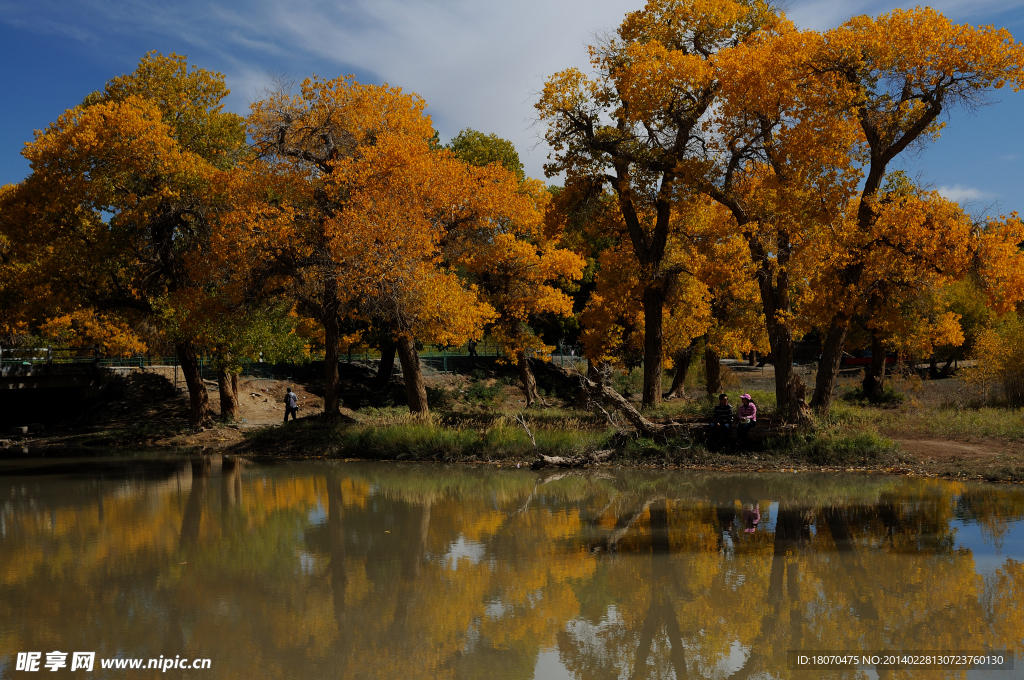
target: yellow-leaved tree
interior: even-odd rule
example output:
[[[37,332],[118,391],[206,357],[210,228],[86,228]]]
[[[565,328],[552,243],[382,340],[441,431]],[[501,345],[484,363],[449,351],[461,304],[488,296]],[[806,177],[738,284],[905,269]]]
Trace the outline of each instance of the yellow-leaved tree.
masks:
[[[592,78],[573,68],[549,77],[536,108],[547,127],[546,138],[553,151],[546,169],[551,175],[564,172],[570,182],[593,183],[613,190],[625,236],[639,270],[644,329],[644,407],[661,402],[665,302],[682,270],[668,260],[670,236],[687,222],[675,219],[694,176],[703,172],[709,135],[705,123],[713,111],[721,84],[713,65],[719,54],[744,41],[774,17],[764,4],[751,2],[692,0],[685,2],[650,0],[642,10],[628,14],[613,38],[590,48],[591,63],[597,73]]]
[[[340,346],[367,332],[394,342],[402,365],[410,411],[425,416],[429,411],[416,343],[457,345],[482,334],[484,327],[498,315],[479,287],[459,275],[491,249],[518,224],[531,228],[540,222],[541,197],[533,184],[524,190],[515,174],[498,165],[475,167],[433,143],[435,134],[421,98],[392,87],[365,85],[348,76],[332,80],[307,79],[294,94],[282,90],[253,105],[249,128],[259,156],[238,178],[236,191],[245,196],[232,219],[232,237],[217,245],[223,257],[232,258],[237,248],[245,251],[251,277],[264,283],[268,289],[287,290],[298,302],[301,314],[317,319],[325,329],[325,412],[338,413],[338,357]]]
[[[546,357],[554,348],[539,337],[530,324],[540,316],[568,317],[573,314],[572,299],[555,284],[580,280],[586,263],[581,256],[561,246],[558,233],[546,231],[543,218],[550,204],[551,195],[539,181],[525,177],[518,154],[511,143],[493,134],[487,135],[468,129],[461,132],[448,146],[459,159],[473,166],[489,168],[495,175],[493,182],[504,184],[505,203],[519,205],[513,219],[505,219],[489,228],[460,226],[448,249],[453,260],[469,273],[486,301],[496,310],[498,316],[489,329],[492,337],[518,369],[528,407],[540,399],[536,379],[530,365],[530,358]],[[514,176],[518,181],[518,186],[509,185]]]
[[[237,177],[236,189],[242,197],[231,220],[230,236],[217,245],[222,258],[231,258],[236,250],[244,251],[250,277],[272,290],[285,290],[295,299],[302,314],[318,321],[324,328],[325,368],[325,414],[338,414],[338,358],[341,347],[357,340],[369,320],[388,325],[385,330],[395,336],[405,375],[410,409],[421,414],[428,411],[416,347],[417,337],[425,334],[439,341],[456,342],[477,333],[493,313],[438,260],[441,236],[431,198],[450,191],[450,168],[429,143],[434,134],[422,99],[393,87],[361,84],[349,76],[326,81],[316,77],[305,80],[294,94],[283,89],[254,104],[248,122],[258,157]]]
[[[694,179],[698,188],[728,210],[748,249],[774,366],[777,411],[795,423],[808,418],[803,384],[794,370],[794,343],[808,327],[801,308],[815,292],[807,286],[807,278],[820,269],[822,259],[830,251],[827,242],[836,221],[840,219],[858,178],[853,161],[859,145],[859,128],[837,114],[827,88],[818,82],[823,76],[807,69],[805,60],[821,41],[819,33],[798,30],[783,17],[775,17],[759,32],[716,58],[719,104],[706,123],[711,133],[704,172]]]
[[[843,254],[834,271],[831,295],[836,305],[824,327],[826,334],[812,403],[819,412],[829,411],[844,345],[850,325],[863,306],[870,287],[865,285],[879,238],[899,241],[909,260],[923,259],[929,243],[918,238],[922,233],[911,221],[894,220],[890,226],[908,225],[908,232],[891,236],[889,230],[878,231],[885,212],[883,185],[888,165],[913,144],[920,145],[937,137],[944,125],[939,116],[953,107],[975,108],[983,103],[990,92],[1010,84],[1016,91],[1024,87],[1024,48],[1004,29],[956,24],[930,7],[896,11],[876,17],[859,16],[826,33],[819,47],[806,62],[815,73],[834,76],[827,84],[844,113],[860,127],[866,148],[862,163],[864,178],[852,219],[843,221]]]
[[[191,394],[190,423],[196,427],[209,421],[208,401],[198,366],[196,338],[191,329],[171,321],[196,284],[187,260],[207,247],[218,216],[225,210],[225,174],[245,148],[243,119],[221,109],[228,91],[220,74],[189,66],[184,56],[149,53],[134,72],[111,80],[103,91],[92,94],[81,105],[66,112],[28,144],[23,152],[33,171],[20,185],[4,193],[0,229],[19,261],[18,286],[29,294],[19,313],[28,326],[66,338],[71,344],[100,342],[111,352],[143,350],[146,332],[170,336]]]

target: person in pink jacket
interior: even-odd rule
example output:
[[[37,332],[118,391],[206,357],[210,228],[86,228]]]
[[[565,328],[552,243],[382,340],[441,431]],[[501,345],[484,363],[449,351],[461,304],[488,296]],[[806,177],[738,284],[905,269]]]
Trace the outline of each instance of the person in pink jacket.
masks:
[[[750,394],[743,394],[741,397],[741,404],[737,410],[738,430],[738,441],[745,441],[748,433],[756,424],[757,418],[757,408]]]

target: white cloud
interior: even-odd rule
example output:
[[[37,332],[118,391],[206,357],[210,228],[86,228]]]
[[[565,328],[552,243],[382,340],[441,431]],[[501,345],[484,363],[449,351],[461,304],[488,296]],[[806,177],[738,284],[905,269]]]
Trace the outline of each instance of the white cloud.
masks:
[[[487,4],[463,0],[412,2],[408,0],[356,1],[339,6],[308,0],[285,6],[270,2],[248,8],[240,19],[250,30],[240,31],[251,39],[263,40],[311,55],[334,72],[319,72],[327,78],[356,70],[423,96],[443,138],[449,138],[468,126],[512,140],[520,152],[529,175],[541,177],[547,150],[538,144],[540,130],[534,126],[533,104],[546,77],[566,67],[587,65],[586,45],[596,31],[615,26],[630,7],[612,0],[548,3],[532,0],[516,3]],[[629,3],[641,7],[640,0]]]
[[[951,186],[942,185],[937,188],[938,193],[947,199],[961,203],[976,201],[986,201],[996,199],[997,195],[992,193],[983,191],[978,189],[960,184],[955,184]]]
[[[171,0],[159,3],[143,0],[39,0],[29,3],[0,0],[0,20],[49,32],[60,31],[105,49],[103,36],[111,33],[157,35],[179,42],[195,63],[225,72],[233,92],[229,106],[244,114],[250,101],[257,99],[273,73],[286,73],[301,78],[315,70],[323,78],[356,72],[361,76],[421,94],[443,138],[449,138],[467,126],[497,134],[514,142],[530,175],[540,177],[547,152],[540,127],[535,125],[534,103],[546,77],[567,67],[587,67],[586,46],[597,33],[616,28],[627,11],[640,8],[645,0],[525,0],[487,3],[476,0],[289,0]],[[788,14],[801,27],[823,29],[835,26],[853,14],[889,11],[894,5],[880,0],[799,0],[790,4]],[[1024,0],[938,0],[933,6],[962,21],[967,13],[1024,7]]]

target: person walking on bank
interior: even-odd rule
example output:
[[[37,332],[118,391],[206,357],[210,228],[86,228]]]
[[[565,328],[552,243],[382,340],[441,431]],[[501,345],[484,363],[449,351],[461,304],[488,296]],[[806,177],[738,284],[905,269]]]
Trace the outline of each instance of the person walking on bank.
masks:
[[[297,417],[297,394],[292,391],[291,387],[288,387],[285,399],[285,409],[284,422],[287,423],[289,414],[291,414],[293,422]]]
[[[757,408],[750,394],[743,394],[741,397],[742,402],[738,410],[738,424],[737,429],[739,442],[745,442],[749,431],[756,425],[757,415]]]

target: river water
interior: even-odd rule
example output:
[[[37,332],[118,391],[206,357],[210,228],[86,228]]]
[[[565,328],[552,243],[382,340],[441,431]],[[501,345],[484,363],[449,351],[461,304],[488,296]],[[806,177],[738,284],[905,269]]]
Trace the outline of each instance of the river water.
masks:
[[[0,678],[59,677],[328,678],[781,678],[1024,677],[1024,659],[1013,670],[895,669],[871,664],[812,670],[796,666],[799,655],[1014,653],[1024,638],[1024,488],[873,475],[658,472],[607,469],[574,473],[482,467],[323,462],[256,463],[215,456],[196,459],[152,456],[71,458],[10,455],[0,461]],[[94,670],[71,669],[74,652],[94,653]],[[144,670],[151,658],[169,671]],[[209,669],[181,667],[208,658]]]

